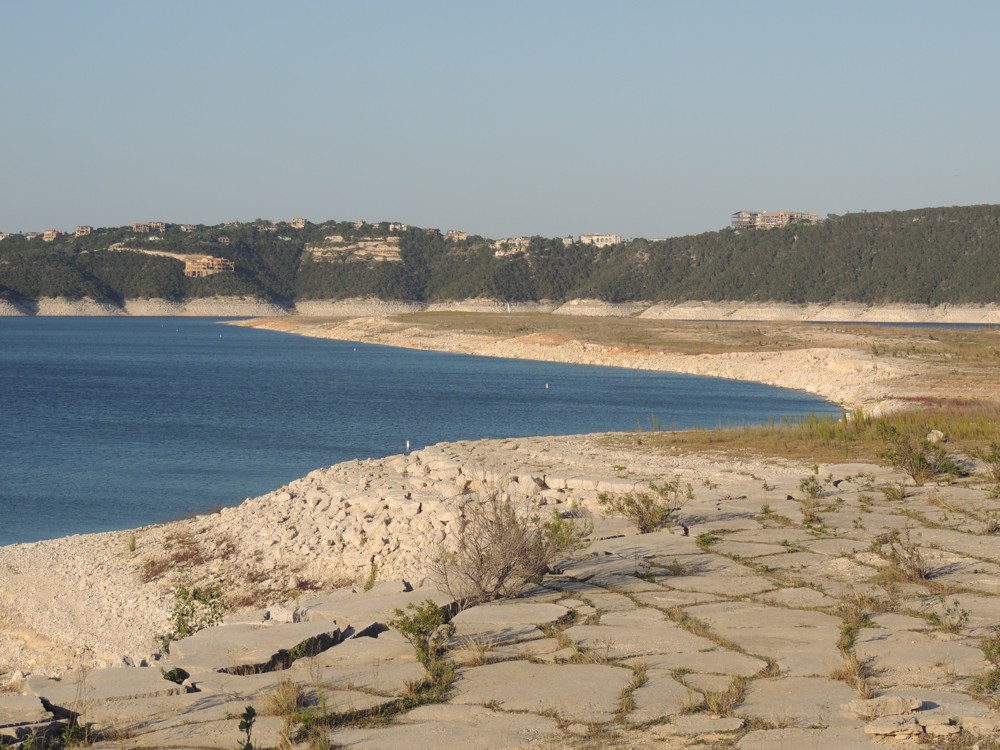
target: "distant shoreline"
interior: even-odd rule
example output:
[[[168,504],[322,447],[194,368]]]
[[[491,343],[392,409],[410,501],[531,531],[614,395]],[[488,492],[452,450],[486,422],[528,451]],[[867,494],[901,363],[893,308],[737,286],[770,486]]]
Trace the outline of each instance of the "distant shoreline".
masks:
[[[969,305],[869,304],[844,302],[798,304],[773,302],[743,302],[739,301],[659,303],[643,302],[610,303],[597,300],[577,299],[565,303],[547,302],[508,303],[487,298],[425,304],[413,302],[373,299],[303,301],[290,309],[262,298],[216,297],[178,302],[164,299],[127,300],[122,304],[85,299],[45,298],[22,304],[0,299],[0,316],[172,316],[219,317],[333,316],[338,317],[382,316],[421,312],[550,313],[556,315],[606,317],[631,317],[645,319],[683,321],[797,322],[1000,324],[1000,304]]]

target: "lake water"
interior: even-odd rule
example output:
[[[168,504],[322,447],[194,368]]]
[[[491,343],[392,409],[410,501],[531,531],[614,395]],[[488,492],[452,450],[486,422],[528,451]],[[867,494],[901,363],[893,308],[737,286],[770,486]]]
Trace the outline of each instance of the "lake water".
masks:
[[[634,429],[653,415],[667,428],[705,427],[811,413],[839,413],[838,407],[805,393],[734,381],[607,368],[470,357],[310,338],[222,325],[216,320],[181,318],[0,318],[0,544],[138,526],[174,519],[268,492],[316,468],[351,459],[392,455],[441,441]]]

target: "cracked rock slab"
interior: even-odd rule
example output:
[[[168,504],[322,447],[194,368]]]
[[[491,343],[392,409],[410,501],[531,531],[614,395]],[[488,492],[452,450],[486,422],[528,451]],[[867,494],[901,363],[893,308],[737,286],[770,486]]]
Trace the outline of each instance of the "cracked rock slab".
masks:
[[[504,662],[490,665],[461,669],[451,702],[456,704],[491,705],[505,711],[525,711],[538,714],[553,712],[564,719],[589,723],[610,721],[615,717],[622,689],[628,686],[632,678],[632,671],[626,668],[604,665],[571,664],[559,665],[537,664],[525,662]]]
[[[805,727],[818,725],[860,727],[862,723],[841,709],[842,704],[847,703],[856,696],[856,692],[844,683],[822,678],[800,677],[788,677],[783,679],[757,680],[750,684],[747,696],[737,710],[740,715],[749,716],[776,723],[788,723]]]
[[[407,713],[391,726],[380,728],[343,729],[332,732],[330,738],[336,746],[369,750],[435,750],[439,748],[461,748],[465,750],[505,750],[524,747],[536,741],[559,735],[558,725],[554,719],[530,714],[510,714],[492,710],[479,706],[442,704],[421,707]]]

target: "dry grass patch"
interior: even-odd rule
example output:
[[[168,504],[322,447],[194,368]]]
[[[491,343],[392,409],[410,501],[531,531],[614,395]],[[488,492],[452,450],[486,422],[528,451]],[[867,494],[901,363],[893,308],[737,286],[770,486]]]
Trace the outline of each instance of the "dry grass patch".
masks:
[[[857,690],[860,698],[869,699],[875,696],[875,691],[868,681],[872,676],[871,659],[859,660],[853,651],[843,651],[844,664],[839,668],[831,672],[829,678],[844,682]]]
[[[726,690],[718,691],[706,691],[700,700],[694,699],[684,708],[684,713],[709,713],[720,716],[731,716],[733,709],[745,700],[747,688],[749,681],[746,677],[734,676]]]
[[[306,705],[306,696],[301,684],[286,679],[279,683],[267,696],[265,708],[266,715],[287,717],[292,716]]]
[[[787,418],[762,424],[733,427],[721,426],[715,430],[699,429],[677,432],[643,432],[609,436],[603,440],[614,447],[643,451],[715,452],[730,455],[797,460],[808,464],[837,462],[845,460],[884,463],[888,444],[886,435],[895,434],[919,444],[931,430],[941,430],[948,438],[947,448],[950,453],[976,454],[984,445],[1000,439],[1000,405],[982,402],[954,401],[939,401],[932,404],[914,404],[914,409],[871,418],[856,410],[843,419],[832,415]]]

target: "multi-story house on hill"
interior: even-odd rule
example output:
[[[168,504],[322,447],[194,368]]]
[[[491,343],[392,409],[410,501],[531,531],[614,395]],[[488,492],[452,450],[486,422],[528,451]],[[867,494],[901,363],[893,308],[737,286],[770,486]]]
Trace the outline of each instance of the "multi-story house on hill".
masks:
[[[233,261],[223,258],[208,256],[200,258],[189,258],[185,260],[184,275],[193,278],[199,278],[208,276],[225,271],[235,271],[235,265]]]
[[[604,247],[622,243],[622,237],[616,234],[588,234],[586,235],[581,235],[579,240],[581,244],[586,244],[593,245],[597,247]]]
[[[817,214],[791,211],[750,211],[742,210],[731,215],[731,227],[736,230],[781,228],[793,223],[814,223],[820,220]]]

